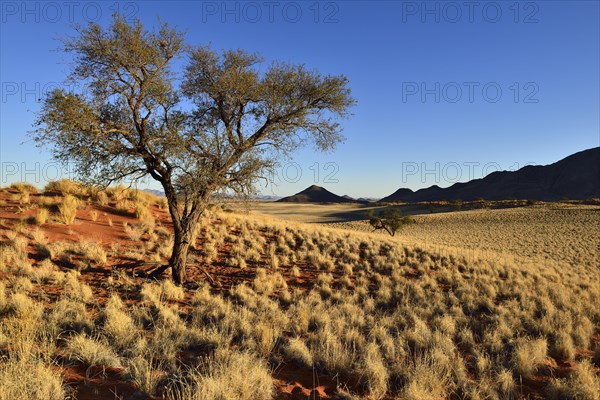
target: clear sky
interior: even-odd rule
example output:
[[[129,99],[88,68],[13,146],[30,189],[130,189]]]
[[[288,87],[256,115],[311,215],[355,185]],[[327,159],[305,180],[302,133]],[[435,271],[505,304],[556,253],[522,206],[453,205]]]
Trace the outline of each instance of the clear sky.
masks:
[[[150,27],[160,18],[187,31],[188,44],[211,44],[214,49],[240,48],[263,54],[267,61],[276,59],[305,64],[327,74],[346,74],[358,103],[351,118],[343,122],[346,141],[333,152],[322,154],[309,147],[295,153],[291,160],[283,160],[277,171],[278,186],[263,188],[263,194],[290,195],[316,183],[340,195],[383,197],[402,187],[417,189],[435,184],[444,187],[498,170],[512,170],[527,164],[546,164],[600,144],[600,54],[599,1],[275,1],[225,2],[219,1],[61,2],[1,1],[1,89],[0,156],[2,168],[1,186],[23,179],[41,185],[59,173],[47,150],[38,150],[28,138],[43,91],[62,85],[68,71],[68,55],[56,51],[60,44],[57,39],[73,32],[72,23],[84,24],[93,20],[107,25],[116,9]]]

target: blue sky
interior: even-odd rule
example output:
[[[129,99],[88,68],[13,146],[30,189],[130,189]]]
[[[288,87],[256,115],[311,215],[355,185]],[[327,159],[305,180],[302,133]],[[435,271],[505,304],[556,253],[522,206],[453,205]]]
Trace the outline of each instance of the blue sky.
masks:
[[[38,99],[47,89],[62,85],[68,71],[69,56],[57,51],[60,38],[73,32],[71,23],[85,24],[92,19],[106,25],[115,9],[150,26],[159,18],[187,31],[187,42],[193,44],[209,44],[216,49],[241,48],[262,53],[267,61],[276,59],[305,64],[324,73],[346,75],[358,103],[351,118],[343,122],[346,141],[331,153],[316,153],[311,146],[296,152],[290,160],[283,160],[277,171],[277,186],[262,188],[264,194],[289,195],[315,183],[341,195],[383,197],[402,187],[417,189],[435,184],[444,187],[498,170],[512,170],[527,164],[549,164],[577,151],[600,145],[599,1],[480,1],[475,3],[444,1],[295,1],[223,2],[219,1],[147,2],[38,2],[2,1],[0,42],[1,92],[0,152],[3,186],[22,179],[41,185],[60,173],[46,150],[38,150],[27,136],[39,107]]]

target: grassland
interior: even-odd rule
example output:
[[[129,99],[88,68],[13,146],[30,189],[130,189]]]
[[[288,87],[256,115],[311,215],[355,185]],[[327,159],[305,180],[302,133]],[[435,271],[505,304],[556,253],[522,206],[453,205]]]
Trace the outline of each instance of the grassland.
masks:
[[[31,188],[13,187],[0,192],[0,399],[141,398],[188,399],[290,399],[323,398],[350,399],[600,399],[600,270],[598,266],[598,207],[539,206],[501,210],[478,210],[416,216],[417,223],[404,229],[397,238],[366,232],[364,222],[332,218],[330,226],[284,221],[251,213],[210,211],[198,227],[190,270],[191,282],[177,288],[167,280],[152,282],[138,275],[168,258],[170,229],[161,199],[124,190],[94,193],[76,187],[38,193]],[[318,210],[323,215],[339,213],[335,208]],[[352,208],[343,208],[341,214],[356,215]],[[45,218],[37,218],[42,209],[49,210]]]
[[[228,203],[226,207],[239,212],[246,212],[251,214],[271,217],[284,220],[313,224],[318,224],[339,223],[343,222],[364,220],[366,212],[371,209],[378,209],[378,206],[371,206],[354,203],[324,204],[312,203],[283,203],[267,201],[254,201],[249,203]]]
[[[402,243],[418,246],[443,254],[459,255],[471,259],[481,258],[501,262],[515,262],[529,264],[534,268],[550,263],[578,269],[582,267],[594,270],[600,265],[600,206],[595,205],[560,203],[541,203],[516,207],[507,207],[500,203],[496,208],[487,208],[459,210],[450,206],[438,206],[434,208],[427,204],[406,205],[399,208],[407,215],[411,215],[415,223],[403,227],[394,239]],[[382,209],[379,205],[338,204],[330,205],[259,202],[251,205],[248,209],[251,214],[272,216],[280,219],[310,223],[317,223],[332,227],[372,233],[372,229],[365,217],[367,211]]]

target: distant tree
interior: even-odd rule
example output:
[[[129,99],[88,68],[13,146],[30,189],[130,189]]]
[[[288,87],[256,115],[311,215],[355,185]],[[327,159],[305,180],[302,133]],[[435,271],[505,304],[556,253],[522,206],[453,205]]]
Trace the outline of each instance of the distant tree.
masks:
[[[377,215],[372,210],[367,214],[369,218],[369,222],[375,231],[380,230],[384,230],[392,236],[403,226],[414,222],[414,220],[407,216],[403,216],[400,210],[392,208],[386,208]]]
[[[242,50],[233,50],[217,53],[206,47],[185,47],[183,34],[163,23],[154,31],[145,30],[139,21],[129,24],[121,15],[115,15],[110,27],[106,29],[95,23],[76,28],[76,36],[64,39],[64,51],[75,55],[69,78],[84,84],[86,89],[82,95],[58,89],[45,96],[33,136],[39,144],[51,144],[54,157],[62,162],[73,162],[79,180],[103,186],[126,179],[137,180],[150,176],[161,184],[166,196],[174,230],[174,244],[169,263],[158,270],[157,274],[171,267],[174,281],[179,284],[185,281],[187,257],[193,230],[215,192],[225,190],[246,194],[279,156],[292,150],[312,139],[320,150],[332,149],[341,139],[339,119],[348,116],[348,110],[354,103],[346,77],[324,75],[303,66],[277,62],[261,68],[262,57]],[[174,61],[187,53],[188,58],[184,70],[174,71]]]

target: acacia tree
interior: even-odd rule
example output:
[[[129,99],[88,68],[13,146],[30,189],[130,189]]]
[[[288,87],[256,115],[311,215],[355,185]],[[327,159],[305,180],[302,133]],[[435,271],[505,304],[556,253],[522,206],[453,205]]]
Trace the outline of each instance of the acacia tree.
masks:
[[[391,208],[386,208],[377,215],[372,210],[367,213],[370,225],[372,226],[374,231],[380,230],[384,230],[392,236],[403,226],[414,222],[409,216],[402,216],[402,211]]]
[[[94,23],[76,29],[76,35],[64,40],[64,51],[75,54],[69,78],[85,84],[84,94],[56,90],[45,96],[33,136],[41,145],[50,144],[55,159],[74,164],[77,177],[87,183],[105,186],[125,179],[137,180],[149,176],[161,184],[167,199],[174,230],[174,244],[169,263],[160,269],[172,268],[173,281],[180,284],[186,280],[186,262],[193,230],[212,196],[218,191],[225,190],[246,193],[277,157],[294,149],[312,139],[319,149],[331,149],[341,140],[339,119],[348,116],[348,110],[354,103],[346,77],[323,75],[302,65],[275,62],[261,69],[263,60],[259,55],[240,50],[216,52],[207,47],[187,47],[183,34],[162,22],[155,31],[145,30],[139,21],[130,24],[122,16],[116,15],[107,30]],[[185,59],[185,66],[175,71],[174,60]]]

